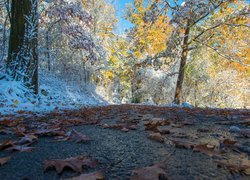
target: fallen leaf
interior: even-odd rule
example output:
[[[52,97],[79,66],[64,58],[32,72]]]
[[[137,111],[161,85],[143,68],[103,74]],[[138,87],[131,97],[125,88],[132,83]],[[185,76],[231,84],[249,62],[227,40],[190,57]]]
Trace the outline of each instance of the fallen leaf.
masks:
[[[1,166],[7,163],[11,158],[9,155],[8,157],[0,158],[0,164]]]
[[[25,134],[26,128],[24,125],[18,125],[15,129],[14,131],[16,135],[21,136]]]
[[[67,133],[69,138],[73,140],[77,143],[83,142],[87,142],[91,140],[90,138],[85,135],[80,133],[73,129],[72,131],[71,129],[71,131]]]
[[[183,125],[192,125],[196,124],[192,121],[186,119],[186,120],[183,121]]]
[[[237,141],[235,141],[228,139],[226,139],[221,142],[226,146],[231,146],[235,145]]]
[[[104,128],[108,128],[111,127],[107,124],[102,124],[101,126]]]
[[[56,127],[54,128],[50,128],[38,130],[34,132],[35,135],[42,136],[63,136],[65,135],[65,131],[61,130],[61,129],[60,127]]]
[[[214,161],[216,162],[218,167],[222,167],[222,168],[226,169],[231,172],[243,173],[247,175],[249,175],[250,173],[249,174],[250,170],[250,166],[248,162],[248,164],[240,163],[232,163],[225,161]]]
[[[8,148],[5,150],[13,151],[28,152],[30,152],[36,148],[32,147],[31,147],[19,145],[15,145],[13,146]]]
[[[107,128],[116,129],[120,130],[124,132],[128,132],[130,130],[134,130],[138,129],[138,128],[137,124],[135,124],[132,122],[126,122],[122,123],[115,124],[111,125],[105,124],[100,125],[104,128]]]
[[[14,134],[13,131],[12,131],[8,129],[1,129],[0,132],[0,134],[8,134],[6,135]]]
[[[70,168],[74,171],[78,173],[81,173],[82,171],[82,166],[94,168],[92,167],[96,167],[96,166],[98,162],[95,160],[93,160],[85,156],[80,156],[76,157],[69,158],[62,160],[58,159],[52,160],[45,160],[44,163],[44,169],[46,170],[50,168],[55,168],[58,174],[62,173],[62,172],[65,167],[69,167]]]
[[[81,174],[81,175],[76,177],[64,179],[65,180],[104,180],[104,176],[103,173],[99,172],[95,172],[93,173],[85,174]]]
[[[165,135],[166,134],[170,134],[171,130],[170,132],[171,128],[167,127],[161,127],[163,128],[158,128],[158,129],[160,133]]]
[[[212,131],[209,129],[204,128],[201,128],[197,129],[198,132],[207,133]]]
[[[70,137],[66,136],[56,136],[54,139],[57,141],[66,141],[70,140]]]
[[[37,139],[37,136],[33,135],[26,134],[28,135],[26,135],[20,139],[20,140],[15,143],[17,145],[31,144],[36,141],[37,141],[38,137]]]
[[[78,119],[66,119],[58,121],[59,126],[60,125],[67,126],[78,125],[84,123],[84,120]]]
[[[15,141],[6,140],[1,144],[0,145],[0,150],[3,150],[8,148],[14,146],[15,142]]]
[[[187,141],[177,139],[173,139],[172,142],[175,146],[177,148],[178,148],[193,149],[195,145],[194,143]]]
[[[155,141],[162,143],[164,142],[164,140],[163,136],[159,133],[153,133],[151,134],[150,134],[148,138]]]
[[[126,128],[122,128],[121,131],[126,132],[128,132],[130,130]]]
[[[175,128],[183,128],[184,124],[178,124],[172,123],[171,126]]]
[[[149,167],[145,167],[140,169],[134,170],[132,171],[136,174],[130,179],[133,180],[159,180],[161,176],[162,177],[166,177],[166,174],[163,169],[164,168],[163,164],[157,164]]]
[[[2,120],[1,122],[0,120],[0,124],[5,126],[12,127],[17,127],[17,125],[22,121],[14,120]]]
[[[145,126],[145,130],[148,131],[159,132],[158,127],[159,126],[161,125],[161,122],[157,121],[156,122],[150,121],[144,124]]]
[[[206,154],[210,156],[213,155],[215,147],[215,146],[207,144],[198,144],[200,145],[195,145],[193,149],[193,151],[198,152],[200,152]]]
[[[250,138],[250,129],[241,129],[240,132],[241,135],[247,138]]]
[[[133,130],[134,130],[138,129],[138,125],[134,125],[136,124],[128,126],[128,129]]]

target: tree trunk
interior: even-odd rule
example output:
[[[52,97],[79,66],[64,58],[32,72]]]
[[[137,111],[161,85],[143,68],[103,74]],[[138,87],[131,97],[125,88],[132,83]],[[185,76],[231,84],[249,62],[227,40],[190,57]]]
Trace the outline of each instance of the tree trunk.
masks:
[[[51,29],[48,29],[46,33],[46,52],[47,62],[46,60],[47,64],[47,69],[50,73],[51,69],[51,61],[49,60],[51,60],[50,56],[50,52],[51,48],[49,47],[51,47],[50,34],[49,36],[50,32],[49,30]]]
[[[6,48],[6,40],[7,42],[6,33],[6,28],[8,19],[8,15],[7,15],[4,22],[3,33],[3,37],[2,48],[0,63],[3,61],[6,53],[5,50],[6,52],[5,46]]]
[[[189,25],[189,21],[188,19],[184,34],[184,38],[182,46],[181,62],[180,65],[178,78],[176,88],[174,100],[175,105],[176,104],[180,104],[181,102],[181,100],[183,88],[182,89],[184,79],[185,67],[187,59],[188,51],[188,44],[190,29]]]
[[[22,81],[27,87],[33,90],[36,95],[38,92],[38,52],[37,48],[38,40],[37,38],[38,34],[38,27],[37,4],[37,0],[12,0],[11,9],[11,17],[10,21],[11,25],[9,43],[9,49],[7,63],[7,73],[11,76],[16,80]]]

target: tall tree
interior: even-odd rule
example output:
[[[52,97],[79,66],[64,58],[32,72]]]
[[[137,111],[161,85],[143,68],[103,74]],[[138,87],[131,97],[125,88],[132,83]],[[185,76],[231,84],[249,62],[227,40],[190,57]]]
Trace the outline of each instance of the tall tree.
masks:
[[[199,50],[200,47],[206,47],[216,53],[220,56],[230,61],[234,61],[238,63],[245,64],[244,59],[241,55],[246,53],[238,53],[243,49],[235,46],[228,46],[226,42],[229,36],[225,35],[221,38],[222,33],[218,33],[218,29],[223,28],[226,26],[234,27],[247,26],[247,22],[238,21],[237,19],[247,18],[249,14],[249,5],[243,1],[239,0],[188,0],[184,1],[178,0],[169,1],[163,0],[158,0],[153,7],[157,6],[163,9],[167,9],[167,11],[162,10],[163,13],[171,14],[171,20],[170,22],[174,28],[172,28],[172,32],[170,37],[167,41],[167,47],[165,51],[156,55],[154,58],[150,57],[145,60],[145,62],[153,62],[152,59],[159,59],[159,57],[171,57],[172,62],[180,59],[180,65],[174,100],[174,103],[180,104],[182,100],[182,96],[185,67],[190,51],[195,49]],[[155,22],[155,8],[150,8],[145,14],[145,16],[154,17],[152,22]],[[223,11],[221,18],[211,20],[211,18]],[[222,38],[225,41],[221,41]]]
[[[26,86],[33,90],[36,95],[38,92],[38,52],[37,47],[38,43],[37,39],[38,35],[38,25],[37,4],[37,0],[12,0],[11,5],[11,17],[10,21],[11,23],[11,27],[9,41],[9,50],[7,64],[7,73],[11,76],[16,80],[22,81]]]

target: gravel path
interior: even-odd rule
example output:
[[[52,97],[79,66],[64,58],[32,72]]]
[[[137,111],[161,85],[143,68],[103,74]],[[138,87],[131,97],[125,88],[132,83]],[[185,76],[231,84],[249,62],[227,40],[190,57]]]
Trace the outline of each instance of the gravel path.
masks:
[[[235,123],[242,119],[248,121],[250,116],[248,110],[238,112],[234,111],[225,115],[224,112],[215,111],[206,113],[208,111],[176,108],[129,106],[112,106],[105,108],[97,108],[86,110],[90,112],[80,118],[98,120],[98,123],[91,125],[80,125],[67,127],[67,130],[73,129],[90,137],[92,141],[85,143],[75,143],[71,141],[56,141],[51,137],[40,137],[36,143],[32,144],[36,149],[31,152],[18,152],[0,151],[0,157],[12,156],[11,160],[6,164],[0,167],[0,180],[10,180],[29,179],[34,180],[38,179],[51,180],[70,177],[78,175],[72,171],[68,170],[59,175],[53,169],[45,172],[44,173],[43,162],[48,159],[63,159],[76,156],[83,155],[89,156],[99,161],[98,167],[83,172],[85,173],[97,171],[102,171],[105,175],[105,179],[117,180],[122,179],[128,179],[133,175],[132,170],[152,165],[161,162],[165,164],[165,170],[168,179],[231,179],[249,179],[249,176],[244,176],[239,173],[230,173],[226,168],[218,168],[214,157],[206,154],[183,148],[177,148],[172,144],[172,139],[176,138],[187,141],[192,141],[193,138],[200,142],[216,142],[224,138],[237,140],[246,146],[250,145],[249,138],[238,137],[233,133],[229,132],[229,127],[234,125],[234,120],[229,121],[228,116],[238,119]],[[153,132],[145,131],[144,122],[156,119],[166,119],[176,123],[171,125],[171,129],[174,133],[163,135],[164,143],[160,143],[149,139],[148,135]],[[117,124],[124,121],[128,122],[132,121],[138,125],[138,129],[125,132],[119,129],[111,128],[102,128],[106,125]],[[51,114],[42,117],[30,118],[24,119],[29,123],[37,121],[54,121],[55,115]],[[18,137],[2,134],[0,137],[0,144],[5,139],[15,139]],[[67,113],[61,116],[57,114],[56,118],[73,118],[71,111],[69,117]],[[249,152],[237,152],[240,156],[244,155],[249,159]],[[188,121],[187,125],[183,127],[175,127],[181,122],[185,122]],[[220,122],[233,122],[228,125],[221,125]],[[201,129],[208,129],[210,132],[197,132]],[[239,126],[241,128],[249,128],[249,125]],[[81,113],[78,113],[77,118]]]

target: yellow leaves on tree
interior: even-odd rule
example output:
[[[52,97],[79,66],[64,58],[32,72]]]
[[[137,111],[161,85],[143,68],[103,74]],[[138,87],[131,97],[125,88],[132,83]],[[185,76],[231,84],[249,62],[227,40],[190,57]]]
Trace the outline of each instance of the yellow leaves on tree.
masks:
[[[233,61],[224,61],[223,64],[226,67],[234,69],[241,73],[242,75],[247,76],[250,74],[250,67],[249,69],[250,62],[250,58],[249,39],[250,35],[249,26],[250,18],[245,16],[240,16],[236,18],[231,18],[229,22],[228,21],[218,28],[217,28],[215,32],[214,40],[216,40],[216,46],[222,50],[223,54],[233,57]],[[228,3],[221,7],[220,11],[216,12],[212,18],[216,21],[225,17],[226,16],[231,14],[235,12],[235,9],[242,9],[247,5],[242,1],[235,0]]]
[[[165,16],[160,14],[154,22],[148,21],[145,20],[145,15],[152,5],[152,4],[157,2],[156,0],[148,1],[139,0],[135,0],[134,3],[134,7],[128,9],[129,13],[128,12],[129,15],[128,20],[132,22],[135,26],[132,32],[131,33],[133,38],[135,42],[135,45],[132,50],[133,51],[135,56],[139,58],[144,58],[145,54],[150,55],[154,55],[163,51],[166,49],[166,41],[168,38],[171,31],[171,27],[168,24],[169,19]]]

